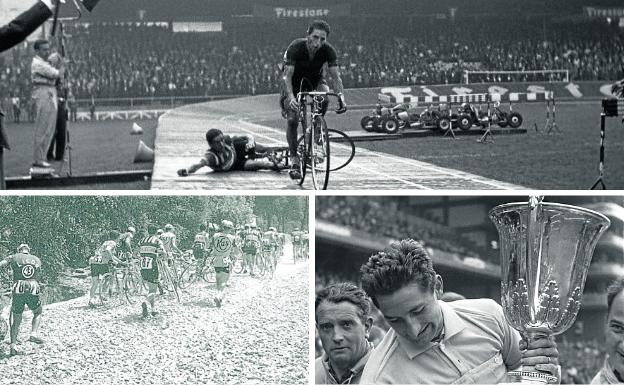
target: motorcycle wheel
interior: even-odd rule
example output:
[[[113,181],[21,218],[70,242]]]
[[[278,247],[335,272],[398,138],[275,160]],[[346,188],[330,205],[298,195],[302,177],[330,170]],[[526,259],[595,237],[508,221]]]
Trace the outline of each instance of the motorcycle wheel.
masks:
[[[508,116],[508,123],[511,128],[516,128],[520,127],[523,121],[523,119],[521,115],[517,112],[511,112]]]

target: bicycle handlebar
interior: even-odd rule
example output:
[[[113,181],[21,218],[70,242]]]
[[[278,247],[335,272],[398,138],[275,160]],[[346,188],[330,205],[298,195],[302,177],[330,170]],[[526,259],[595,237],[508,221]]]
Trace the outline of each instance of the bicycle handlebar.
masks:
[[[312,97],[317,96],[332,96],[337,98],[339,106],[337,110],[334,111],[338,114],[342,114],[347,110],[343,100],[343,94],[333,93],[335,92],[315,91],[308,92],[298,92],[296,98],[299,104],[308,96]]]

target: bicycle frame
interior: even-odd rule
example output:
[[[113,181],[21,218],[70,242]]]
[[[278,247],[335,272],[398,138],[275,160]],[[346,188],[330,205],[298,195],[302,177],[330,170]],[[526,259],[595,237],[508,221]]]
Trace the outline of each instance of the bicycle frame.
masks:
[[[300,163],[300,168],[301,178],[298,184],[302,185],[305,178],[307,168],[310,167],[313,179],[313,185],[315,189],[326,190],[329,178],[330,166],[329,132],[324,119],[324,104],[328,96],[333,96],[337,98],[339,103],[339,109],[335,112],[339,112],[343,110],[342,100],[338,94],[330,92],[312,91],[314,92],[299,92],[296,97],[297,102],[299,105],[299,119],[301,123],[303,131],[303,148],[298,147],[302,160]],[[310,120],[308,125],[307,116],[307,106],[310,105]]]

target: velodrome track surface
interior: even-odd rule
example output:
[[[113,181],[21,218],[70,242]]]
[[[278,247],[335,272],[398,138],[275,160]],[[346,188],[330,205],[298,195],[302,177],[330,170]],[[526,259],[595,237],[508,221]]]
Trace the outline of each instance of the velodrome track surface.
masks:
[[[190,105],[175,109],[160,117],[155,140],[155,158],[151,189],[210,189],[214,190],[235,189],[300,189],[297,184],[290,180],[286,171],[278,172],[267,171],[215,173],[205,167],[190,177],[178,177],[176,171],[198,161],[207,148],[204,136],[208,128],[219,128],[229,135],[252,134],[260,144],[285,145],[285,128],[262,125],[253,122],[270,120],[280,116],[275,94],[250,97]],[[509,189],[522,189],[523,187],[448,168],[439,167],[428,163],[360,148],[356,145],[356,155],[352,162],[341,170],[331,173],[328,189],[352,190],[383,189],[468,189],[476,190]],[[345,153],[344,145],[334,144],[332,148],[332,163],[338,161]],[[303,188],[312,189],[311,179],[307,177]],[[358,104],[358,100],[349,97],[351,103]]]

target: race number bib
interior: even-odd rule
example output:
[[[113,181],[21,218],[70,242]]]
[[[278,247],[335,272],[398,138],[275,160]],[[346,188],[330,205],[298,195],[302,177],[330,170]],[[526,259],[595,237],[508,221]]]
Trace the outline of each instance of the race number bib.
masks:
[[[153,265],[153,258],[151,257],[142,257],[141,260],[140,266],[142,270],[151,270]]]
[[[140,247],[140,253],[143,254],[156,254],[157,252],[157,247],[153,246],[150,246],[144,245]]]
[[[215,240],[215,250],[220,253],[224,253],[228,251],[232,248],[233,245],[231,240],[227,237],[221,237]]]
[[[103,260],[101,255],[96,255],[91,258],[91,263],[98,264],[102,264],[102,262]]]
[[[22,267],[21,272],[24,279],[28,279],[33,278],[34,274],[35,274],[35,270],[34,266],[30,265],[26,265]]]

